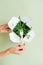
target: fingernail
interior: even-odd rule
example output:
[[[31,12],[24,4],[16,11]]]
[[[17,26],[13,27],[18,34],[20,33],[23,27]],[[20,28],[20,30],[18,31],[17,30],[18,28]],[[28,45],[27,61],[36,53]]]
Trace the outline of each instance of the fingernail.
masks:
[[[20,47],[22,45],[17,45]]]
[[[23,45],[25,46],[25,42]]]
[[[19,51],[22,51],[24,49],[19,49]]]

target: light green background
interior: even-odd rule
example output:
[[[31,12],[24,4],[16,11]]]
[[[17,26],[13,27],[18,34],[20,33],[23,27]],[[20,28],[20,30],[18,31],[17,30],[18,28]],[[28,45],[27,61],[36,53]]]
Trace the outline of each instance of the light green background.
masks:
[[[9,54],[11,55],[6,56],[2,59],[0,59],[0,65],[43,65],[43,0],[0,0],[0,25],[8,22],[12,16],[17,16],[18,18],[19,14],[21,16],[27,16],[32,18],[32,25],[34,30],[36,34],[36,36],[32,41],[32,42],[27,44],[27,49],[25,53],[21,55]],[[9,38],[8,34],[3,33],[5,34],[0,34],[0,51],[2,51],[6,49],[15,45],[15,44],[10,41]]]

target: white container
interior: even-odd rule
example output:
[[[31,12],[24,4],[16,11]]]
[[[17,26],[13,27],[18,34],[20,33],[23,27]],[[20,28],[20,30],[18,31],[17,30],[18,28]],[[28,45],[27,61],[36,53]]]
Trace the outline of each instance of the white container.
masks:
[[[21,38],[16,34],[13,32],[13,29],[17,24],[20,20],[18,19],[20,18],[14,17],[12,17],[10,21],[8,23],[9,28],[12,30],[9,34],[9,37],[12,42],[21,43],[27,42],[31,42],[35,35],[34,31],[31,29],[30,32],[28,32],[26,36],[23,38],[23,31],[20,32],[21,36]],[[26,23],[27,26],[31,28],[32,27],[31,23],[31,19],[27,17],[26,18],[25,16],[21,18],[21,20],[25,23]]]

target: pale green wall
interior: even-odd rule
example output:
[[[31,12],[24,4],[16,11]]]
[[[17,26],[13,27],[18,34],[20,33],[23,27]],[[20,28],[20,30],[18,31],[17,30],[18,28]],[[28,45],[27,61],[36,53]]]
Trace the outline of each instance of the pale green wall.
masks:
[[[32,42],[27,44],[27,50],[24,54],[19,56],[14,54],[13,55],[9,55],[0,60],[0,65],[43,65],[43,0],[0,0],[0,25],[8,22],[12,16],[20,16],[18,15],[23,16],[24,16],[24,15],[32,18],[32,22],[33,28],[36,34],[36,36],[33,40]],[[8,35],[9,34],[0,34],[0,51],[5,50],[5,49],[15,45],[16,44],[14,44],[9,40]]]

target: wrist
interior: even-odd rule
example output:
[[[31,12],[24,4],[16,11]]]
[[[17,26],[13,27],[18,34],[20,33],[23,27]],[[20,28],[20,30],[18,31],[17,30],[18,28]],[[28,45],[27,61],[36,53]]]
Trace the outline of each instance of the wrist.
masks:
[[[11,49],[10,47],[8,52],[11,54],[15,53],[15,48],[12,47]]]
[[[10,54],[9,49],[7,49],[6,51],[5,49],[5,53],[6,55]]]

